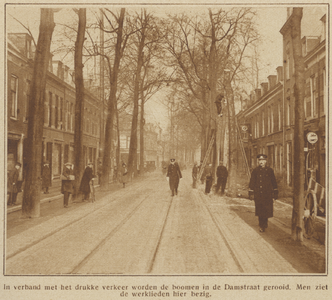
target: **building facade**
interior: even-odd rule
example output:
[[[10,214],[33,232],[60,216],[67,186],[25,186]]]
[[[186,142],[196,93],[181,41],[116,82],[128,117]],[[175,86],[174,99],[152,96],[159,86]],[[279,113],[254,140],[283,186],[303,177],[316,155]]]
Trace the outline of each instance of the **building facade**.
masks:
[[[256,90],[250,100],[246,101],[237,118],[240,127],[241,137],[249,167],[254,168],[257,164],[256,157],[258,153],[264,153],[268,155],[268,164],[275,170],[276,174],[282,177],[286,185],[292,187],[294,178],[294,162],[297,154],[293,152],[294,144],[295,101],[293,88],[295,83],[294,72],[294,62],[291,35],[291,26],[292,10],[289,8],[287,21],[280,30],[283,37],[283,66],[277,68],[277,76],[273,75],[268,77],[268,83],[261,83],[261,89]],[[325,13],[320,10],[315,11],[315,23],[313,23],[313,12],[306,7],[303,12],[304,17],[302,21],[303,33],[310,32],[306,16],[310,15],[312,27],[316,30],[315,35],[303,36],[302,41],[302,53],[304,58],[305,70],[304,119],[304,137],[305,146],[303,150],[305,154],[306,184],[312,175],[317,182],[325,187],[326,159],[326,144],[325,140],[326,128],[327,95],[326,72],[326,43],[325,39],[326,19]]]
[[[47,160],[50,164],[53,182],[59,183],[64,163],[69,162],[74,162],[74,133],[75,111],[75,86],[69,68],[58,61],[50,61],[46,81],[46,86],[44,106],[44,121],[41,164]],[[9,34],[7,46],[7,99],[6,103],[7,119],[7,171],[11,170],[17,160],[22,164],[20,180],[23,180],[23,176],[28,157],[29,150],[26,142],[29,117],[29,107],[30,91],[33,69],[33,50],[31,38],[28,34]],[[83,138],[84,150],[84,163],[91,161],[95,163],[98,155],[100,136],[102,106],[98,97],[86,90],[84,102],[84,133]]]

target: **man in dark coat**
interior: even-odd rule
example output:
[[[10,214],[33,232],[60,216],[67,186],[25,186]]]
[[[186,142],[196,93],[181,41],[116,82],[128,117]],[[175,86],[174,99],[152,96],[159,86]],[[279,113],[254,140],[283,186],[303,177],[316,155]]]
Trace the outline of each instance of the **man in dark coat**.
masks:
[[[176,163],[174,158],[173,158],[169,160],[171,163],[169,164],[167,172],[166,177],[169,182],[170,188],[172,192],[172,196],[177,195],[179,182],[180,178],[182,178],[182,176],[178,163]]]
[[[48,194],[49,192],[48,190],[51,185],[52,180],[51,175],[51,171],[49,166],[49,162],[47,161],[45,161],[42,170],[42,188],[44,192],[44,194]]]
[[[210,162],[205,168],[203,174],[205,177],[205,194],[209,194],[210,193],[213,181],[212,166],[212,165]]]
[[[72,194],[74,189],[73,185],[74,179],[74,172],[72,168],[72,164],[68,162],[65,165],[65,167],[62,174],[62,178],[61,193],[64,194],[64,207],[66,208],[69,206],[68,205],[70,194]]]
[[[90,194],[91,191],[90,186],[90,182],[95,176],[93,173],[93,163],[91,162],[90,161],[85,169],[82,177],[80,186],[79,191],[83,193],[83,201],[87,200],[88,202]]]
[[[259,217],[259,222],[260,232],[264,232],[268,225],[268,218],[273,217],[273,201],[278,198],[278,191],[277,184],[273,169],[266,166],[266,162],[267,156],[264,154],[259,154],[257,157],[259,161],[259,166],[255,168],[252,172],[249,185],[249,196],[251,200],[255,199],[255,215]]]
[[[18,162],[17,161],[13,170],[12,170],[8,173],[7,186],[7,193],[9,194],[9,198],[7,204],[8,205],[15,205],[16,203],[17,195],[19,191],[18,183],[19,173],[19,169],[21,168],[21,164]]]
[[[196,188],[196,184],[198,173],[198,169],[197,162],[195,162],[192,170],[193,186],[193,188]]]
[[[220,161],[220,163],[218,167],[217,168],[216,174],[217,176],[217,183],[215,191],[217,194],[219,190],[220,187],[221,189],[221,195],[225,194],[224,193],[225,188],[227,180],[228,174],[227,168],[224,166],[222,161]]]

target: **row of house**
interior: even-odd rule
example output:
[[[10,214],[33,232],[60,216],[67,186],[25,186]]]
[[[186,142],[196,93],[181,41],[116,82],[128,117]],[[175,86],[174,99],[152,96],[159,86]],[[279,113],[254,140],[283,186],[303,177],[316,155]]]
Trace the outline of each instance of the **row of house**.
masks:
[[[60,61],[50,59],[47,75],[44,108],[44,121],[41,164],[47,160],[50,164],[53,181],[60,183],[60,177],[65,162],[74,162],[74,134],[75,112],[75,89],[73,73],[69,68]],[[7,92],[4,110],[7,114],[6,126],[7,130],[7,171],[11,170],[16,162],[20,162],[22,166],[19,180],[23,180],[23,176],[28,157],[29,150],[26,142],[29,117],[29,105],[30,91],[33,69],[33,48],[31,36],[24,33],[9,33],[7,37]],[[103,155],[103,141],[107,112],[107,104],[103,98],[99,87],[95,88],[86,81],[85,86],[83,133],[83,150],[84,162],[92,161],[97,168],[97,159]],[[121,142],[125,138],[127,142],[125,146],[121,147],[123,154],[128,150],[129,142],[126,137],[128,132],[120,130],[121,134]],[[155,140],[155,144],[148,144],[151,149],[147,149],[147,156],[150,151],[156,151],[157,138],[157,133],[151,138]],[[117,141],[116,128],[113,135],[115,147]],[[156,157],[146,157],[150,160],[156,159]],[[113,164],[116,159],[112,159]]]
[[[242,142],[247,162],[250,169],[254,168],[257,164],[256,157],[260,152],[268,155],[268,163],[274,170],[278,177],[282,178],[285,184],[293,187],[294,163],[297,153],[294,153],[294,123],[295,119],[294,94],[294,62],[291,35],[291,29],[292,9],[288,9],[288,17],[280,32],[283,38],[283,55],[282,59],[283,65],[276,69],[278,75],[269,75],[266,82],[261,83],[261,88],[254,90],[250,98],[244,102],[242,110],[237,114],[237,118],[241,133]],[[306,20],[305,16],[316,17],[315,23],[311,21],[310,26],[316,29],[316,36],[302,36],[302,50],[305,66],[304,124],[305,132],[303,137],[305,145],[306,182],[312,175],[320,185],[325,186],[326,172],[326,115],[328,111],[327,103],[326,64],[326,14],[320,10],[315,10],[304,8],[302,26],[305,32]],[[243,159],[242,163],[243,169],[245,164]],[[315,27],[314,24],[320,24]]]

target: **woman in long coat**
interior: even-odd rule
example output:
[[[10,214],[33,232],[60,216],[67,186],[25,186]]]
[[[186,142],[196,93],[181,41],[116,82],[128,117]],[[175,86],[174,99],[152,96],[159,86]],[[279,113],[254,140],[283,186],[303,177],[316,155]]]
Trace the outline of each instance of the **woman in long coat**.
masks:
[[[89,196],[91,191],[90,186],[90,182],[95,176],[94,177],[92,166],[93,168],[93,163],[90,162],[85,169],[82,177],[80,186],[79,191],[81,191],[82,192],[84,196],[83,201],[85,200],[89,200]]]
[[[169,164],[167,172],[166,177],[169,182],[170,189],[172,193],[172,196],[177,195],[178,191],[179,182],[182,177],[182,176],[179,165],[175,160],[173,157],[170,161],[171,163]]]
[[[255,168],[252,172],[250,181],[249,186],[249,193],[250,199],[254,198],[255,202],[255,215],[259,217],[259,222],[260,232],[264,232],[268,225],[268,218],[273,217],[273,202],[278,196],[278,191],[277,184],[273,169],[266,166],[266,160],[267,156],[265,154],[261,154],[256,157],[259,159],[259,166]]]

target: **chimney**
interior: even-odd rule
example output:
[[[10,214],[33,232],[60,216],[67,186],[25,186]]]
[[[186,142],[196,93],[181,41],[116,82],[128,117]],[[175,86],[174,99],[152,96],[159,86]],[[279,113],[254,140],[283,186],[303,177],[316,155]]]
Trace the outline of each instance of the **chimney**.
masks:
[[[283,81],[283,68],[282,66],[278,66],[276,70],[277,70],[277,82],[279,82]]]
[[[262,96],[264,96],[268,91],[268,82],[265,82],[261,83]]]
[[[277,75],[269,75],[268,78],[269,86],[269,90],[271,90],[276,84],[277,79]]]
[[[255,89],[255,98],[257,102],[261,97],[261,89]]]

